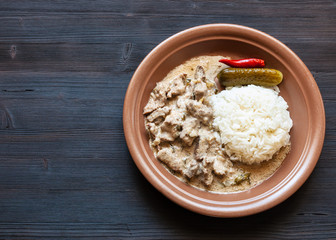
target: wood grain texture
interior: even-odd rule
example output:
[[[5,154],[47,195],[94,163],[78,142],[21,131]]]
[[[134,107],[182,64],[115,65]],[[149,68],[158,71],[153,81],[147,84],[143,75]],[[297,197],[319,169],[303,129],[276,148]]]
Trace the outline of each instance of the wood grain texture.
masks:
[[[336,210],[335,206],[336,172],[336,87],[335,83],[336,75],[336,1],[223,1],[217,0],[161,1],[103,1],[50,1],[8,1],[0,0],[0,220],[0,239],[224,239],[336,239]],[[187,28],[208,23],[235,23],[259,29],[277,38],[291,48],[306,64],[314,76],[324,99],[327,125],[325,142],[320,159],[312,175],[299,191],[279,206],[257,215],[236,219],[219,219],[202,216],[188,211],[176,205],[162,195],[148,183],[135,166],[127,149],[123,133],[122,114],[124,96],[133,72],[145,56],[158,44],[169,36]]]

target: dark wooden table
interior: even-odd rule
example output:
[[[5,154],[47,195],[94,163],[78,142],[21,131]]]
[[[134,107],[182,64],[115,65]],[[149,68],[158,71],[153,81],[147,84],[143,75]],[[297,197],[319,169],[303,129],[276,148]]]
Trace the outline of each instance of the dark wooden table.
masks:
[[[287,239],[336,239],[336,154],[336,106],[336,1],[215,1],[154,1],[89,1],[17,1],[1,0],[0,5],[0,229],[0,239],[187,239]],[[122,111],[125,92],[134,71],[144,57],[159,43],[173,34],[190,27],[209,23],[235,23],[259,29],[277,38],[291,48],[306,64],[316,79],[324,100],[327,123],[325,143],[320,159],[312,175],[299,191],[277,207],[257,215],[236,219],[220,219],[202,216],[184,209],[167,199],[149,184],[136,167],[128,151],[123,134]]]

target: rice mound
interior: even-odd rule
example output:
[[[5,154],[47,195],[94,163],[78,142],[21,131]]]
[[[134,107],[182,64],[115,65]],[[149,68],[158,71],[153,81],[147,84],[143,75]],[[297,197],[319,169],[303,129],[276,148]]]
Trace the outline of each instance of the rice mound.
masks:
[[[286,102],[279,94],[279,88],[266,88],[253,85],[228,88],[210,98],[210,102],[214,110],[214,119],[213,126],[219,130],[221,136],[221,140],[224,145],[224,150],[232,161],[239,161],[248,164],[259,163],[271,159],[276,152],[282,147],[290,144],[290,137],[289,132],[293,123],[287,110],[288,106]]]

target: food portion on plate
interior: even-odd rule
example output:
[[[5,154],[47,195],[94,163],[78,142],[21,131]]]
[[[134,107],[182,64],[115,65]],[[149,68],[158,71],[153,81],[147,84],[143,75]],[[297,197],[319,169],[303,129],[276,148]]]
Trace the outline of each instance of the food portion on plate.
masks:
[[[264,68],[264,61],[260,59],[251,59],[231,60],[222,56],[200,56],[189,60],[170,71],[166,77],[155,86],[143,111],[145,118],[145,126],[149,136],[149,143],[157,159],[174,175],[183,181],[193,186],[207,191],[220,192],[230,192],[243,191],[255,186],[270,177],[278,168],[290,150],[290,137],[289,132],[292,126],[287,103],[279,94],[278,84],[282,81],[282,73],[277,70]],[[216,85],[216,78],[226,89],[220,92]]]

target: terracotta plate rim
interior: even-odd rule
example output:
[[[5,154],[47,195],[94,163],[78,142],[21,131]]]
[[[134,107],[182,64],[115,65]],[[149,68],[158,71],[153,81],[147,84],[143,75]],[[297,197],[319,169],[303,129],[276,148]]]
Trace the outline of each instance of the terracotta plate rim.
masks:
[[[256,29],[234,24],[208,24],[191,28],[178,33],[170,37],[161,43],[150,52],[141,63],[135,72],[130,82],[125,96],[123,112],[123,124],[126,141],[131,155],[136,165],[149,182],[158,190],[174,202],[192,211],[209,216],[222,217],[239,217],[254,214],[268,209],[284,201],[298,190],[307,179],[312,172],[319,158],[323,145],[325,134],[325,113],[322,98],[316,82],[308,69],[298,56],[285,45],[278,40],[267,34]],[[304,150],[290,174],[280,183],[273,188],[255,197],[237,201],[218,201],[198,196],[182,189],[175,185],[155,168],[155,166],[146,161],[149,157],[144,153],[141,138],[135,134],[139,128],[139,124],[143,124],[137,118],[137,113],[142,112],[139,108],[138,100],[138,94],[143,90],[145,84],[141,84],[141,76],[147,68],[146,75],[152,75],[148,71],[152,60],[162,54],[163,49],[167,48],[177,42],[183,45],[179,48],[174,50],[174,53],[183,47],[184,39],[188,39],[188,44],[192,44],[193,40],[197,41],[197,39],[203,32],[211,33],[211,39],[228,37],[228,38],[242,40],[242,31],[247,36],[244,41],[248,42],[251,41],[268,51],[271,49],[277,49],[277,54],[282,58],[290,59],[290,62],[283,64],[297,64],[297,70],[303,72],[307,78],[304,85],[299,83],[301,89],[305,89],[303,93],[306,103],[312,108],[308,108],[309,124],[309,131]],[[268,46],[263,47],[264,42],[268,42]],[[207,36],[202,36],[204,40]],[[218,195],[218,193],[212,193],[211,194]]]

